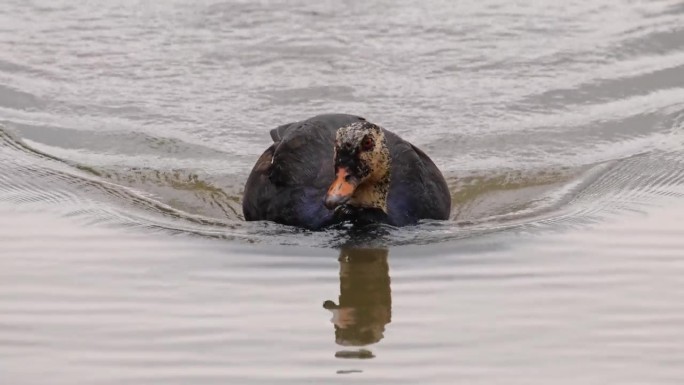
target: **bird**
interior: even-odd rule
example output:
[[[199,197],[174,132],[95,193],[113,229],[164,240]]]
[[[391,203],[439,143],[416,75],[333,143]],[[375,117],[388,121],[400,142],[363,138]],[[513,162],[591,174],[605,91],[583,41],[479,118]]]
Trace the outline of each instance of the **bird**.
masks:
[[[359,116],[343,114],[323,114],[304,120],[282,125],[269,131],[273,142],[257,160],[245,184],[243,202],[243,213],[246,221],[264,220],[311,230],[321,230],[337,224],[348,223],[357,226],[372,224],[384,224],[399,227],[417,224],[421,219],[448,220],[451,210],[451,196],[444,177],[436,165],[424,152],[395,134]]]

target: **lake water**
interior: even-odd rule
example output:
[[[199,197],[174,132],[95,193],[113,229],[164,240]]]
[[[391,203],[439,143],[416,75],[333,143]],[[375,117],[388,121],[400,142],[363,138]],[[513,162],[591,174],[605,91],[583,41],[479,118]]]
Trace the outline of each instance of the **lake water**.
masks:
[[[251,384],[353,383],[432,384],[680,384],[684,378],[684,101],[684,4],[680,1],[579,1],[538,4],[506,1],[251,2],[5,1],[0,10],[0,382],[11,384]],[[245,223],[241,216],[242,187],[251,167],[270,141],[269,129],[328,111],[357,114],[397,133],[427,152],[444,172],[453,194],[452,219],[358,237],[342,231],[308,232],[269,223]]]

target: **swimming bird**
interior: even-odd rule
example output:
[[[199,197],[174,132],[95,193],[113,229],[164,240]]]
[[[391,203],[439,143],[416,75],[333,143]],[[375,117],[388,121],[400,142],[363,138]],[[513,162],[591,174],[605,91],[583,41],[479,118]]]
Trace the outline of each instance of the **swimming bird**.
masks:
[[[443,175],[426,154],[397,135],[358,116],[339,114],[327,114],[277,127],[269,132],[274,143],[259,157],[244,187],[243,211],[246,221],[265,220],[315,230],[346,221],[359,225],[383,223],[398,227],[415,224],[422,219],[448,220],[451,207],[451,197]]]

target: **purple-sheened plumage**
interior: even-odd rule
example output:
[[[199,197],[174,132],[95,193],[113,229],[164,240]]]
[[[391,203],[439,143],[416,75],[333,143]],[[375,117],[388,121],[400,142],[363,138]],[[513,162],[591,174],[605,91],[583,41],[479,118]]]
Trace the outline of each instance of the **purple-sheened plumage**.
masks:
[[[332,210],[325,207],[324,203],[328,189],[335,178],[335,140],[337,131],[354,123],[360,127],[367,125],[378,127],[357,116],[339,114],[328,114],[281,126],[271,131],[271,136],[274,142],[262,155],[256,163],[246,183],[243,210],[246,220],[269,220],[274,222],[317,230],[342,221],[359,219],[361,223],[382,222],[396,226],[403,226],[417,223],[421,219],[448,219],[451,207],[451,198],[445,181],[440,171],[426,154],[386,129],[381,129],[390,156],[389,177],[389,189],[386,193],[386,211],[350,208],[350,210]]]

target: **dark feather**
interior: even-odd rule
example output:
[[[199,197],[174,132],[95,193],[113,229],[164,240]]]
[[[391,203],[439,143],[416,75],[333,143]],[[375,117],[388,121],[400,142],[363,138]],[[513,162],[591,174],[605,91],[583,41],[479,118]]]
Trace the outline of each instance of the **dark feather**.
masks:
[[[265,220],[312,229],[318,229],[341,220],[323,205],[323,201],[327,190],[334,177],[333,159],[335,134],[339,128],[364,119],[356,116],[339,114],[321,115],[299,122],[283,125],[271,130],[270,134],[275,143],[264,152],[255,165],[246,183],[243,209],[246,220]],[[392,160],[390,172],[390,186],[386,222],[393,225],[402,226],[415,223],[421,219],[448,219],[451,203],[449,191],[441,173],[425,153],[385,129],[385,135]]]

